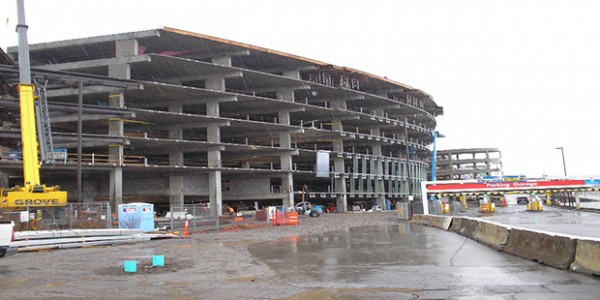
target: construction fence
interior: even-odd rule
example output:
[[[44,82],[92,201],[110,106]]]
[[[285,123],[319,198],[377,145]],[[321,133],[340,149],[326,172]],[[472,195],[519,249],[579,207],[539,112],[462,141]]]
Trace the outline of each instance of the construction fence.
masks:
[[[97,203],[70,203],[63,207],[51,207],[39,208],[29,207],[22,211],[0,211],[0,220],[9,221],[14,221],[16,231],[41,230],[89,229],[94,229],[118,227],[118,223],[114,224],[111,214],[111,208],[109,202],[99,202]]]
[[[120,228],[118,214],[113,213],[109,202],[95,202],[93,203],[70,203],[63,207],[54,207],[38,208],[30,207],[22,211],[0,211],[0,221],[14,221],[16,231],[48,230],[89,229],[101,229]],[[278,225],[273,223],[266,210],[252,211],[225,212],[217,217],[215,212],[210,210],[206,205],[198,204],[186,204],[184,205],[171,205],[169,211],[163,216],[154,215],[154,226],[155,230],[174,232],[183,232],[187,221],[188,232],[196,232],[220,230],[228,230],[243,227],[256,227]],[[131,228],[126,225],[121,228]]]
[[[155,218],[157,228],[176,232],[180,232],[184,231],[186,221],[188,224],[188,230],[191,232],[197,232],[215,230],[227,230],[242,227],[258,227],[264,225],[271,225],[268,220],[266,211],[248,211],[224,212],[223,215],[217,217],[214,211],[211,211],[206,205],[200,204],[187,204],[183,205],[171,205],[169,211],[165,216]]]

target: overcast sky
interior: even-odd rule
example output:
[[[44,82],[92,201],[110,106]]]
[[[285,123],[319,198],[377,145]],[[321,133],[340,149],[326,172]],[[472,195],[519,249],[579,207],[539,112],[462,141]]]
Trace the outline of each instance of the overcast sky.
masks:
[[[447,137],[438,140],[438,149],[493,147],[501,149],[505,175],[562,176],[563,168],[560,147],[564,148],[567,172],[571,176],[600,176],[600,141],[596,134],[600,95],[600,1],[516,0],[495,1],[473,0],[450,0],[291,1],[277,0],[161,1],[105,0],[99,1],[25,0],[26,21],[29,26],[28,37],[31,44],[50,41],[151,29],[167,26],[252,44],[376,74],[416,87],[432,95],[445,112],[438,120],[437,130]],[[17,45],[16,22],[16,0],[1,0],[0,47]]]

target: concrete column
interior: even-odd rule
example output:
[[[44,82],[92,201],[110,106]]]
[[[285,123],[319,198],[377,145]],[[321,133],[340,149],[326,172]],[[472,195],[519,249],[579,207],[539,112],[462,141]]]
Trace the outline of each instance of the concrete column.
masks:
[[[348,212],[347,199],[347,195],[346,180],[344,175],[345,169],[344,157],[338,157],[337,154],[334,158],[334,168],[335,172],[339,174],[339,178],[335,178],[336,208],[336,212]],[[343,149],[343,143],[340,139],[339,141],[334,141],[334,149]]]
[[[347,195],[346,180],[344,175],[345,171],[345,166],[344,157],[337,157],[337,155],[334,159],[334,169],[336,173],[341,175],[335,179],[336,205],[336,210],[339,212],[348,212]],[[332,109],[347,109],[347,102],[343,100],[331,100],[330,105]],[[344,153],[344,147],[343,140],[337,140],[333,142],[333,149],[335,152]],[[336,131],[340,132],[343,131],[343,125],[341,121],[333,122],[332,131]]]
[[[108,150],[109,154],[109,159],[114,166],[110,173],[109,188],[109,198],[114,211],[117,209],[119,204],[123,204],[123,172],[122,168],[123,156],[123,146],[119,145],[111,145]],[[115,57],[122,57],[138,55],[138,41],[133,39],[131,40],[115,41]],[[108,65],[108,76],[113,78],[124,79],[131,79],[131,70],[129,64]],[[124,125],[122,120],[110,120],[108,126],[108,135],[124,136]],[[120,108],[124,108],[124,97],[123,93],[114,93],[109,95],[109,106]]]
[[[182,206],[184,203],[184,176],[169,176],[169,189],[168,193],[169,197],[169,204],[172,205]],[[179,151],[174,151],[169,153],[169,166],[184,166],[184,154]],[[169,138],[183,140],[183,130],[180,128],[170,128],[169,131]],[[183,111],[183,106],[180,104],[173,104],[169,105],[169,112],[182,113]]]
[[[9,186],[9,175],[7,173],[1,172],[0,173],[0,188],[8,188]]]
[[[209,172],[209,199],[211,215],[216,216],[222,215],[222,174],[220,170],[214,170]],[[222,91],[226,91],[225,78],[219,77],[205,79],[205,87],[211,90]],[[219,168],[222,166],[220,150],[211,150],[207,151],[208,165],[209,168]],[[218,124],[209,124],[207,127],[207,142],[220,143],[220,128]],[[220,116],[220,105],[218,101],[214,100],[208,100],[206,106],[206,112],[207,116],[218,117]],[[218,57],[212,59],[212,63],[227,66],[231,66],[231,57]]]
[[[283,206],[294,206],[294,196],[293,177],[292,173],[293,165],[292,155],[289,153],[281,153],[280,158],[281,170],[287,172],[281,176],[282,186],[281,194],[283,194],[282,203]],[[279,147],[283,149],[291,149],[291,136],[290,132],[284,131],[279,134]],[[294,91],[290,89],[277,91],[277,98],[282,101],[294,102]],[[278,111],[278,124],[290,125],[290,115],[289,111]]]
[[[374,145],[370,148],[372,149],[373,157],[377,159],[374,164],[374,170],[370,170],[376,177],[374,182],[375,188],[376,200],[377,204],[383,209],[385,209],[385,184],[383,178],[382,162],[381,161],[382,157],[381,145]],[[380,131],[379,127],[371,130],[371,134],[376,136],[380,136]]]
[[[83,203],[93,203],[94,199],[97,194],[97,180],[93,179],[87,179],[82,182],[82,199]]]
[[[169,204],[171,205],[182,206],[184,203],[184,184],[185,176],[169,176],[169,188],[168,192],[169,198]]]

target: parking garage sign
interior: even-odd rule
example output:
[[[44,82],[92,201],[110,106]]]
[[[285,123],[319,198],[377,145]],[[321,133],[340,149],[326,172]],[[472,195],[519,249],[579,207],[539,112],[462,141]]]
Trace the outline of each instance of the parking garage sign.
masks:
[[[588,187],[585,180],[525,180],[523,181],[499,181],[477,182],[468,182],[460,183],[455,181],[451,183],[436,182],[431,184],[427,184],[427,190],[430,192],[447,192],[470,191],[482,191],[505,190],[543,189],[549,189],[580,188]]]

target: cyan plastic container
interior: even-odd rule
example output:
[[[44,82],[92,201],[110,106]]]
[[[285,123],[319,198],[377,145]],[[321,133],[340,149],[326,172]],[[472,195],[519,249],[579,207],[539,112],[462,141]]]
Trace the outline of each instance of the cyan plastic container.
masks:
[[[124,271],[129,273],[133,273],[137,272],[137,261],[135,260],[125,260],[124,263]]]
[[[152,266],[159,266],[163,267],[165,264],[164,259],[164,255],[154,255],[152,259]]]

